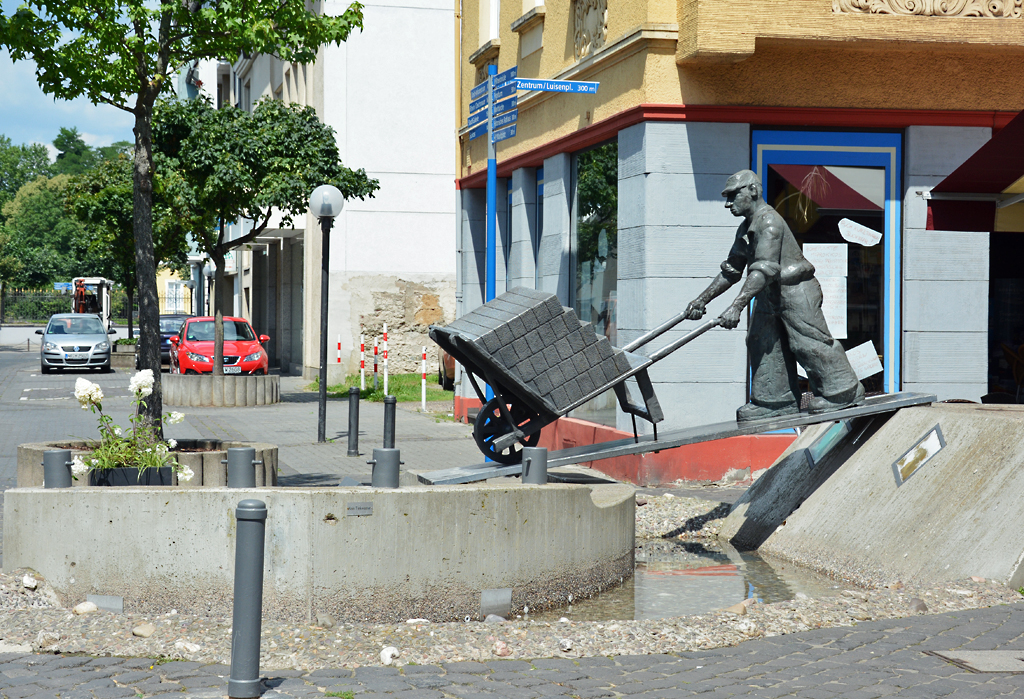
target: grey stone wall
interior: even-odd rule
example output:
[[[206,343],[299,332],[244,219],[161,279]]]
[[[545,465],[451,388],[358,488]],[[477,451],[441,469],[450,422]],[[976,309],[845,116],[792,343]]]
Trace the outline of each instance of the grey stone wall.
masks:
[[[939,399],[962,398],[977,400],[987,392],[988,352],[989,232],[926,231],[927,203],[919,192],[930,190],[991,138],[991,128],[914,126],[907,129],[903,245],[902,354],[902,386],[904,390],[936,393]]]
[[[691,123],[683,124],[650,122],[636,125],[619,132],[618,344],[623,345],[678,313],[712,281],[729,250],[739,221],[725,209],[721,191],[728,176],[750,165],[748,124]],[[746,401],[745,317],[739,328],[731,331],[715,329],[653,366],[650,373],[666,416],[664,430],[731,419],[737,407]],[[686,321],[644,349],[644,353],[665,344],[696,326],[696,322]],[[735,286],[708,306],[708,318],[720,314],[733,300],[739,288]],[[619,412],[619,429],[632,429],[628,416]]]
[[[512,178],[512,220],[511,239],[508,270],[508,288],[520,286],[535,288],[536,258],[535,244],[537,231],[537,187],[536,168],[522,168],[514,171]]]
[[[566,152],[544,160],[544,173],[543,229],[538,257],[538,275],[539,289],[556,294],[564,306],[570,306],[570,286],[572,280],[570,258],[572,184],[572,156]]]

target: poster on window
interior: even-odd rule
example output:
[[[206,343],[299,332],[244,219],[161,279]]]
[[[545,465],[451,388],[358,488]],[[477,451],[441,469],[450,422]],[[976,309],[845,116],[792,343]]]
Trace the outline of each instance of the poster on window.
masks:
[[[847,307],[847,277],[820,277],[818,280],[822,289],[822,309],[829,331],[833,338],[844,339],[848,338]]]

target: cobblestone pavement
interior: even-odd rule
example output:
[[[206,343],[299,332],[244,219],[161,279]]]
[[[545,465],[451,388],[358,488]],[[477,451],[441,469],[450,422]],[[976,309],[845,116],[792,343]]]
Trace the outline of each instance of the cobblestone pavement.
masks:
[[[568,658],[413,665],[312,671],[271,671],[263,673],[263,698],[286,697],[356,696],[360,699],[532,699],[542,697],[641,697],[652,699],[796,696],[811,699],[848,699],[958,697],[973,699],[1024,695],[1024,675],[1010,672],[970,672],[930,653],[954,650],[1017,650],[1024,658],[1024,610],[1016,605],[864,623],[851,627],[824,629],[751,641],[733,647],[668,655]],[[0,694],[11,699],[30,697],[59,697],[63,699],[99,699],[166,694],[176,697],[225,697],[229,667],[190,662],[7,653],[0,655]]]

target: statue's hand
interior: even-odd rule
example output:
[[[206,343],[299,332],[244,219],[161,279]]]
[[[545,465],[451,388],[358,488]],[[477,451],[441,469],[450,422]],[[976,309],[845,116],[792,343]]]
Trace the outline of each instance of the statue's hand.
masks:
[[[699,299],[695,299],[688,304],[685,313],[685,318],[689,320],[698,320],[704,316],[706,312],[705,303]]]
[[[719,319],[721,327],[729,329],[733,329],[737,327],[741,317],[742,309],[733,306],[729,306],[721,315]]]

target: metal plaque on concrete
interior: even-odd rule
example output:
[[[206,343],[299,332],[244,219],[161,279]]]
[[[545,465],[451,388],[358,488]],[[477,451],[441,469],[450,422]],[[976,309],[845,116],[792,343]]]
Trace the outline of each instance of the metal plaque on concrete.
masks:
[[[816,467],[839,443],[851,430],[850,420],[841,420],[836,422],[831,426],[805,450],[809,465],[812,468]]]
[[[940,426],[937,424],[909,450],[895,462],[892,466],[897,485],[900,486],[919,470],[946,445]]]
[[[346,512],[347,516],[371,516],[373,513],[373,502],[351,502],[346,504]]]

